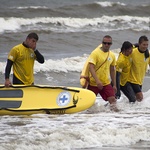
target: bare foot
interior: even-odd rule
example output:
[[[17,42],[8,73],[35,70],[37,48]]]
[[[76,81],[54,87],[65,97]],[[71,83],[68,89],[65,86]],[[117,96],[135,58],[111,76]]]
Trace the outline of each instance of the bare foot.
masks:
[[[143,101],[141,99],[137,99],[138,103],[139,102]]]
[[[110,110],[115,112],[119,112],[120,111],[117,107],[116,104],[111,104],[110,106]]]

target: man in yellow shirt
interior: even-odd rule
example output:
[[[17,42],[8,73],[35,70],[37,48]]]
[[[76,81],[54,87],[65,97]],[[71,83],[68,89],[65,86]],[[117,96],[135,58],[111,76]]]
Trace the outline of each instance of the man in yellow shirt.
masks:
[[[26,38],[26,40],[21,44],[17,45],[10,50],[12,51],[9,52],[6,66],[5,71],[5,86],[8,87],[12,85],[11,81],[9,80],[10,72],[13,65],[13,84],[19,84],[30,85],[34,83],[33,69],[34,65],[34,61],[36,60],[40,63],[44,63],[44,58],[36,48],[36,44],[38,40],[38,35],[35,33],[30,33]]]
[[[142,36],[140,38],[139,37],[138,46],[134,48],[132,54],[131,53],[132,62],[129,76],[128,80],[130,84],[130,85],[134,91],[136,96],[136,100],[138,101],[142,101],[143,98],[142,87],[143,82],[145,74],[147,70],[148,64],[150,64],[150,58],[148,48],[148,42],[149,42],[147,37],[146,36]]]
[[[115,71],[116,59],[114,53],[109,50],[111,45],[112,45],[112,40],[111,36],[108,35],[104,36],[102,42],[102,46],[98,46],[94,51],[93,50],[89,57],[89,63],[90,77],[90,81],[88,87],[89,90],[93,91],[97,96],[98,92],[105,101],[109,101],[112,110],[117,111],[118,111],[117,107],[116,106],[115,91],[116,93],[116,80]],[[112,81],[113,86],[112,88],[111,82]]]

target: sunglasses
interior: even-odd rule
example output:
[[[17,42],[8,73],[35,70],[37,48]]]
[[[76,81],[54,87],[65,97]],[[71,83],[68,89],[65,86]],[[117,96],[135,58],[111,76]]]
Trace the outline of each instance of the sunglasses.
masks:
[[[111,45],[113,43],[109,42],[101,42],[106,45],[106,44]]]

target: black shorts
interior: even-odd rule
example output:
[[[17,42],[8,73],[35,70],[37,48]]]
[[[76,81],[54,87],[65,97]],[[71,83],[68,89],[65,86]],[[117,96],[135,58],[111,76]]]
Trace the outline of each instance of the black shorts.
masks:
[[[13,73],[13,84],[25,84],[21,81],[20,81]]]
[[[131,85],[135,93],[143,92],[142,91],[142,85],[131,83],[129,82]]]
[[[121,91],[123,92],[125,96],[129,99],[129,102],[135,102],[136,101],[136,97],[135,94],[139,92],[141,92],[142,88],[142,86],[140,85],[127,82],[124,86],[120,86]]]
[[[25,84],[21,81],[13,74],[13,84],[18,84],[16,85],[20,84],[24,84],[23,85]],[[30,84],[33,85],[34,85],[34,83]]]

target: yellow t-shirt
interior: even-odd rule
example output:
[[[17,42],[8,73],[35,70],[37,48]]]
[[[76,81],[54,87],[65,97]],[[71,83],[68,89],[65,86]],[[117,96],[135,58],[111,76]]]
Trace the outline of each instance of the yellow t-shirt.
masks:
[[[105,52],[102,51],[100,46],[99,46],[90,54],[89,58],[90,56],[89,61],[89,63],[91,63],[95,65],[96,74],[104,86],[110,84],[110,67],[111,65],[114,66],[116,65],[116,58],[113,52],[109,51],[109,52]],[[90,75],[90,85],[95,86],[97,86],[94,78]],[[106,59],[107,57],[107,61],[99,68],[99,67]],[[108,54],[108,53],[109,53],[109,57]]]
[[[134,48],[132,53],[131,55],[132,61],[130,73],[128,81],[132,83],[142,85],[145,74],[147,70],[148,64],[150,64],[150,60],[149,56],[146,60],[145,58],[145,54],[144,53],[140,53],[138,50],[138,48]]]
[[[123,86],[125,85],[128,80],[129,74],[130,74],[131,62],[131,56],[126,56],[121,53],[120,52],[116,63],[116,71],[120,72],[121,73],[120,78],[120,85]]]
[[[18,45],[12,48],[9,54],[8,55],[8,59],[12,61],[13,61],[13,72],[16,77],[26,85],[31,85],[34,81],[33,71],[34,61],[36,59],[36,55],[35,55],[33,50],[29,48],[27,48],[21,44]]]

